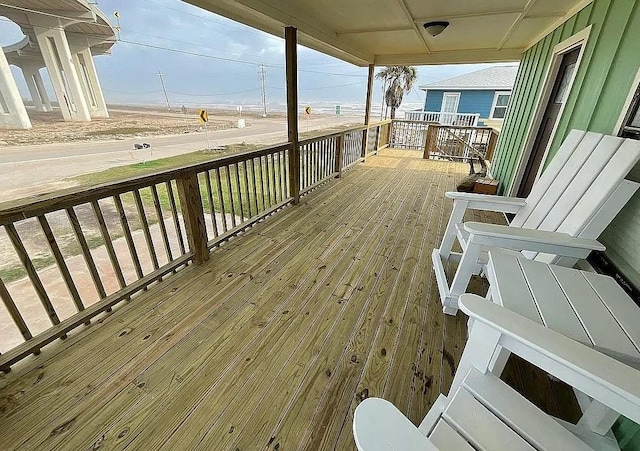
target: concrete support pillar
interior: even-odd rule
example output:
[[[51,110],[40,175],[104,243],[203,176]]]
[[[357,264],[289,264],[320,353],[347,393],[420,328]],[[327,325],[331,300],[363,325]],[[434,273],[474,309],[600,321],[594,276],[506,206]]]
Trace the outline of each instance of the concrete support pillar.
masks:
[[[10,68],[4,52],[0,46],[0,128],[9,128],[30,129],[32,126]]]
[[[98,118],[108,118],[109,115],[103,93],[101,88],[91,52],[88,47],[78,50],[71,46],[73,53],[73,60],[82,85],[83,90],[90,112],[91,117]]]
[[[50,28],[34,27],[34,31],[55,91],[65,121],[91,121],[90,113],[64,30],[60,28]]]
[[[45,112],[49,112],[52,111],[52,107],[51,102],[44,84],[41,73],[39,68],[34,74],[34,79],[42,100]]]
[[[35,106],[36,111],[43,112],[52,111],[51,105],[39,72],[39,68],[31,68],[27,67],[22,69],[23,74],[33,102]]]

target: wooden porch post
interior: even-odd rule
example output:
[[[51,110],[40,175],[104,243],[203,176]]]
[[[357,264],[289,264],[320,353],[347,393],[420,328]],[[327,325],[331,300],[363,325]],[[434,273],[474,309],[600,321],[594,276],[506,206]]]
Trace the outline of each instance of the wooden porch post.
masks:
[[[294,27],[285,27],[286,74],[287,108],[288,139],[289,143],[289,177],[290,195],[293,199],[294,204],[299,203],[300,197],[300,155],[298,129],[298,93],[297,70],[297,29]]]
[[[189,172],[178,177],[176,181],[177,185],[179,198],[189,245],[190,249],[194,255],[194,264],[201,264],[209,259],[209,252],[207,248],[207,235],[201,196],[196,172]]]
[[[369,131],[370,118],[372,99],[373,81],[375,65],[370,63],[368,70],[368,78],[366,99],[365,112],[365,124],[367,127],[363,134],[363,141],[362,145],[361,156],[364,160],[366,156],[368,143]]]

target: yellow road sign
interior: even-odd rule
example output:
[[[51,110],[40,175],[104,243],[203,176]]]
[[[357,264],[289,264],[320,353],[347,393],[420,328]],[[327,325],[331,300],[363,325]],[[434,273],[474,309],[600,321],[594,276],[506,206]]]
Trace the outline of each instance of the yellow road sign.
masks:
[[[199,117],[201,122],[204,123],[208,122],[208,113],[206,110],[202,109],[200,109],[199,112]]]
[[[305,114],[309,116],[310,114],[311,116],[312,110],[310,106],[306,106],[304,109]]]

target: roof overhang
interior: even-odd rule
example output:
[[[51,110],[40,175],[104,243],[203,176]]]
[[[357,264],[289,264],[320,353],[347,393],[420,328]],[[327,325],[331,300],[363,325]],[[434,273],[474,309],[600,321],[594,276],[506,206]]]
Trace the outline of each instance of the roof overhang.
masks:
[[[356,65],[415,65],[519,61],[524,51],[562,23],[594,0],[498,0],[470,2],[466,0],[368,0],[280,0],[276,2],[264,0],[182,0],[192,4],[276,36],[283,37],[283,27],[290,26],[297,27],[301,44]],[[436,20],[445,20],[451,23],[442,34],[434,38],[424,30],[423,23]]]

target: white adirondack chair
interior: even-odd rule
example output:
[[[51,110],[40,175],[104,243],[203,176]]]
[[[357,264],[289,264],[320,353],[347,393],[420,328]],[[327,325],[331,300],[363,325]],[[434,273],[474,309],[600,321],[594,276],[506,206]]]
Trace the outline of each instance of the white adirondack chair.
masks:
[[[440,395],[418,428],[389,402],[378,398],[368,398],[358,406],[354,415],[353,429],[356,445],[360,451],[417,450],[502,450],[527,449],[547,450],[620,449],[611,435],[602,436],[589,430],[549,416],[536,407],[489,371],[490,363],[495,352],[501,347],[505,348],[590,396],[604,405],[636,422],[640,422],[640,375],[639,371],[496,304],[474,295],[464,294],[460,299],[461,308],[474,322],[448,396]]]
[[[433,251],[432,260],[444,313],[456,315],[458,308],[458,298],[466,289],[472,275],[481,273],[486,263],[486,248],[494,246],[523,252],[527,258],[573,267],[578,259],[586,258],[592,250],[604,250],[597,238],[637,190],[640,184],[625,178],[640,159],[640,142],[591,132],[572,130],[526,199],[468,193],[448,192],[445,196],[454,200],[453,209],[440,248]],[[472,222],[462,223],[466,209],[473,209],[516,214],[509,226],[476,223]],[[459,263],[450,287],[449,287],[444,267],[450,263]],[[455,239],[461,244],[462,253],[451,252]]]

